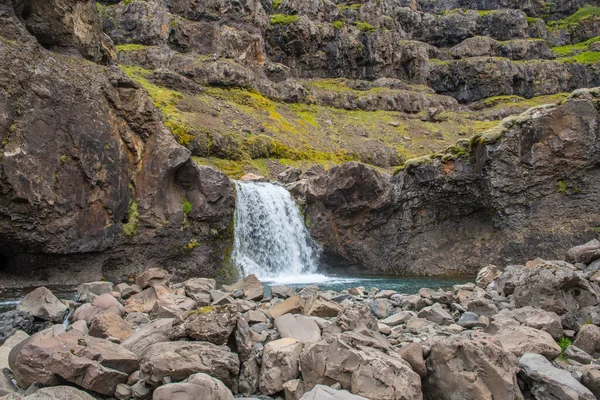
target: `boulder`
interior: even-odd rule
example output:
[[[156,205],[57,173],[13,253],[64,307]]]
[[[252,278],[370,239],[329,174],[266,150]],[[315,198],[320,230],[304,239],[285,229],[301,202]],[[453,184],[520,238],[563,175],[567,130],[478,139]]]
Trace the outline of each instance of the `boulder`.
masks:
[[[211,304],[211,298],[210,291],[215,289],[216,282],[212,279],[202,278],[191,278],[193,279],[186,280],[183,284],[186,296],[197,302],[197,306],[206,306]]]
[[[138,368],[138,361],[136,355],[123,347],[106,340],[86,335],[74,330],[63,333],[54,337],[51,330],[46,330],[33,335],[12,349],[9,359],[10,366],[20,387],[27,387],[35,382],[50,386],[56,385],[63,381],[67,381],[89,390],[108,396],[113,396],[117,384],[126,382],[129,375]]]
[[[581,328],[577,334],[573,343],[573,345],[588,353],[592,355],[596,353],[600,352],[600,327],[592,324],[584,324]]]
[[[516,379],[517,365],[517,359],[513,354],[505,350],[500,342],[489,335],[470,331],[465,333],[438,340],[433,343],[427,360],[428,376],[423,382],[423,391],[427,399],[452,400],[460,398],[461,394],[468,394],[468,399],[503,399],[510,400],[523,398]]]
[[[369,345],[374,344],[373,340],[363,335],[350,332],[344,332],[325,337],[320,341],[306,345],[300,357],[302,377],[308,389],[312,389],[318,384],[330,385],[338,381],[341,388],[363,397],[374,400],[395,399],[422,399],[420,378],[398,354],[388,349],[378,349]]]
[[[13,310],[0,314],[0,344],[4,343],[5,340],[13,335],[16,331],[21,330],[28,334],[33,334],[42,328],[43,329],[47,326],[41,327],[46,324],[45,322],[41,324],[35,321],[33,316],[31,314],[21,311]]]
[[[238,314],[236,320],[236,324],[234,336],[235,339],[236,349],[240,359],[240,362],[244,362],[250,357],[252,352],[253,344],[251,337],[250,330],[249,326],[245,319]]]
[[[533,328],[547,332],[556,340],[560,339],[563,335],[563,331],[560,317],[555,312],[551,312],[529,306],[524,307],[511,310],[503,310],[499,313],[504,313],[524,325]]]
[[[270,307],[268,310],[272,318],[277,318],[287,313],[296,314],[302,314],[304,307],[304,300],[299,296],[292,296],[282,302]]]
[[[112,292],[114,289],[114,284],[110,282],[102,281],[98,281],[94,282],[90,282],[81,284],[77,288],[77,302],[92,302],[97,296],[108,293]]]
[[[591,391],[595,395],[597,399],[600,398],[600,366],[596,365],[585,365],[578,370],[582,373],[582,381],[583,385]]]
[[[390,300],[383,298],[378,298],[380,299],[369,300],[367,303],[372,312],[376,317],[380,319],[384,319],[391,315],[393,312],[394,307]]]
[[[425,307],[419,311],[418,316],[420,318],[424,318],[435,323],[439,325],[449,325],[454,323],[454,319],[452,317],[439,303],[436,303],[431,306]]]
[[[561,349],[551,336],[547,332],[524,326],[512,327],[503,328],[494,335],[502,344],[505,350],[512,352],[515,356],[519,357],[527,353],[535,353],[540,354],[551,360],[555,358],[561,353]]]
[[[304,343],[309,343],[319,341],[321,338],[321,331],[318,325],[312,318],[302,315],[286,314],[274,320],[274,324],[279,333],[282,338],[292,338]]]
[[[21,301],[17,307],[17,311],[26,312],[42,320],[54,322],[62,322],[68,311],[68,307],[63,303],[48,289],[42,286],[27,294]]]
[[[243,291],[245,298],[249,300],[256,301],[261,300],[264,296],[264,286],[257,277],[253,273],[243,279],[229,286],[223,286],[223,289],[228,292],[233,292],[239,289]]]
[[[393,314],[385,319],[381,320],[381,322],[387,325],[392,327],[395,326],[402,324],[406,322],[412,318],[417,316],[416,312],[410,311],[400,311],[400,312]]]
[[[478,287],[484,288],[486,287],[502,274],[502,272],[496,266],[492,265],[488,265],[480,270],[477,275],[476,279],[476,283]]]
[[[270,291],[271,289],[271,295],[274,297],[278,297],[286,299],[294,295],[293,289],[291,287],[287,286],[271,286]]]
[[[576,361],[582,364],[590,364],[593,360],[592,356],[586,352],[573,345],[569,345],[564,351],[563,355],[568,359]]]
[[[304,314],[317,317],[333,317],[337,316],[342,309],[340,305],[335,302],[328,299],[320,295],[316,295],[311,297],[306,300],[304,307]]]
[[[159,268],[151,268],[146,270],[136,278],[136,283],[141,289],[145,289],[152,286],[158,285],[168,287],[170,283],[170,278],[169,274],[166,270]]]
[[[137,285],[136,284],[132,285],[130,285],[126,283],[120,283],[115,286],[115,290],[117,291],[121,294],[121,298],[124,299],[129,298],[129,297],[138,293],[141,292],[141,288]]]
[[[361,327],[365,327],[374,331],[378,330],[377,321],[374,316],[369,307],[363,304],[353,304],[344,308],[338,317],[338,324],[343,331],[349,331]]]
[[[305,393],[305,387],[304,382],[300,379],[293,379],[283,384],[284,392],[286,400],[300,400]]]
[[[240,373],[238,381],[238,389],[239,393],[244,394],[250,394],[258,392],[258,384],[260,372],[260,366],[253,356],[241,364]]]
[[[566,260],[570,262],[577,263],[588,264],[597,259],[600,258],[600,240],[594,239],[584,244],[573,247],[568,250],[566,254]]]
[[[300,168],[290,167],[285,170],[277,175],[277,180],[285,184],[294,182],[300,179],[301,173],[302,175],[302,171]]]
[[[420,375],[423,379],[427,374],[427,370],[425,362],[423,356],[423,350],[422,346],[418,343],[413,342],[398,349],[398,353],[403,359],[409,363],[413,371]]]
[[[246,312],[244,317],[249,324],[260,323],[267,323],[271,320],[270,319],[262,310],[250,310]]]
[[[184,328],[187,336],[196,340],[205,341],[219,345],[226,344],[229,337],[235,328],[237,319],[237,315],[230,306],[207,306],[200,309],[188,313],[184,320]]]
[[[429,304],[427,300],[419,295],[395,295],[390,298],[397,303],[399,307],[403,309],[403,310],[418,311],[427,306],[431,304],[429,301]]]
[[[128,322],[124,320],[118,315],[111,313],[103,313],[95,316],[92,321],[89,328],[89,335],[101,338],[105,338],[117,342],[121,342],[131,337],[134,333],[134,328]]]
[[[595,400],[595,395],[578,381],[567,371],[556,368],[546,358],[539,354],[525,354],[519,358],[519,376],[524,380],[535,399],[542,400]]]
[[[188,377],[187,382],[167,384],[159,387],[154,391],[152,400],[197,400],[201,399],[220,400],[233,400],[234,398],[232,393],[221,381],[203,373],[197,373]]]
[[[145,350],[150,346],[157,343],[166,342],[170,340],[176,340],[186,335],[182,328],[174,327],[174,319],[158,319],[149,324],[143,326],[139,329],[130,337],[121,343],[123,347],[127,348],[140,357],[144,354]]]
[[[174,381],[181,381],[196,373],[202,372],[220,380],[228,387],[232,386],[239,373],[239,359],[237,354],[231,352],[228,347],[215,345],[207,342],[190,342],[180,341],[178,342],[165,342],[153,344],[146,349],[140,360],[140,379],[153,386],[160,385],[165,377],[169,377]]]
[[[467,311],[463,313],[457,322],[458,325],[463,327],[467,329],[478,328],[476,327],[484,328],[488,325],[485,322],[481,320],[479,315],[475,313]]]
[[[15,333],[8,338],[4,342],[0,348],[0,372],[5,368],[9,368],[9,355],[12,349],[17,345],[29,337],[29,335],[22,331],[15,331]]]
[[[139,312],[149,314],[153,309],[158,299],[157,293],[154,287],[150,287],[128,298],[125,302],[124,310],[128,313],[135,312]]]
[[[197,303],[193,300],[181,294],[174,293],[165,287],[157,284],[152,287],[156,295],[156,301],[153,306],[151,312],[151,316],[155,318],[167,318],[174,317],[187,312],[195,308]]]
[[[89,394],[73,387],[67,386],[57,386],[44,388],[39,389],[32,394],[25,397],[28,400],[95,400],[95,398]]]
[[[327,386],[318,384],[313,389],[308,392],[304,393],[300,400],[370,400],[364,397],[355,395],[345,390],[337,390]]]
[[[289,338],[284,338],[267,343],[264,348],[259,379],[259,386],[261,393],[269,395],[274,394],[283,390],[283,384],[289,380],[296,379],[299,375],[299,358],[304,344],[297,340]]]

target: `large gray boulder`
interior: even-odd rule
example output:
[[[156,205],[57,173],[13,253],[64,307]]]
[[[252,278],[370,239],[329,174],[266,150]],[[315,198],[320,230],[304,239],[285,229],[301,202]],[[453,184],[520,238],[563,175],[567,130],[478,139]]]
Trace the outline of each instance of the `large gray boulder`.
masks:
[[[376,341],[366,336],[350,332],[346,332],[325,337],[321,341],[306,345],[301,355],[300,362],[302,377],[308,390],[319,384],[329,385],[339,381],[342,388],[354,394],[374,400],[399,399],[422,399],[420,378],[400,356],[389,348],[383,347]]]
[[[296,379],[299,375],[299,359],[304,344],[296,339],[284,338],[267,343],[264,348],[259,379],[259,385],[260,391],[264,394],[271,395],[283,390],[283,384],[290,380]]]
[[[275,319],[274,324],[279,333],[282,338],[292,338],[305,343],[315,342],[321,340],[321,331],[315,321],[310,317],[302,315],[285,314],[285,315]]]
[[[581,328],[577,334],[574,342],[573,343],[575,346],[588,353],[592,355],[595,353],[600,352],[600,327],[592,324],[584,324]]]
[[[554,340],[551,335],[546,332],[525,326],[509,327],[500,330],[494,335],[506,350],[512,352],[515,356],[519,357],[527,353],[535,353],[540,354],[551,360],[555,358],[561,353],[561,349]]]
[[[584,386],[578,381],[567,371],[556,368],[545,358],[541,355],[537,354],[524,354],[519,360],[519,375],[527,384],[531,392],[537,400],[595,400],[595,396]]]
[[[600,258],[600,240],[594,239],[584,244],[568,249],[566,256],[567,261],[577,263],[588,264],[597,259]]]
[[[68,311],[68,307],[64,304],[48,289],[44,287],[39,287],[25,296],[21,301],[17,307],[17,311],[26,312],[40,319],[53,322],[62,322]]]
[[[140,360],[140,378],[152,386],[157,386],[162,383],[164,378],[168,376],[174,381],[181,381],[196,373],[205,373],[220,380],[228,387],[232,386],[239,373],[239,359],[237,354],[231,352],[227,346],[219,346],[206,342],[181,342],[165,342],[153,344],[146,349]]]
[[[510,352],[504,349],[499,341],[490,335],[480,333],[470,332],[438,340],[433,343],[427,360],[428,376],[423,382],[423,391],[426,399],[435,400],[483,399],[487,398],[494,399],[519,400],[523,398],[516,379],[517,365],[517,358]]]
[[[232,307],[228,306],[206,306],[197,310],[189,312],[183,321],[186,334],[191,338],[196,340],[205,341],[219,345],[225,344],[236,326],[237,316]]]

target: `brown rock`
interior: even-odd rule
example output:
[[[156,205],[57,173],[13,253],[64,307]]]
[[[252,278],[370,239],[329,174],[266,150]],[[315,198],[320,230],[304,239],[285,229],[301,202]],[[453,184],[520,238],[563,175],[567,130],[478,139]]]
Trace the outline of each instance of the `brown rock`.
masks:
[[[592,324],[584,324],[580,329],[576,336],[575,340],[572,344],[591,355],[595,353],[600,352],[600,327]]]
[[[232,292],[239,289],[243,291],[246,299],[256,301],[261,300],[264,296],[264,286],[257,277],[253,273],[243,279],[229,286],[223,286],[224,291]]]
[[[189,377],[185,383],[173,383],[161,386],[156,389],[153,394],[153,400],[198,400],[202,399],[213,400],[233,400],[234,398],[232,393],[221,381],[203,373],[197,373]]]
[[[131,337],[134,333],[133,327],[119,316],[112,313],[104,313],[95,316],[93,319],[89,329],[89,335],[101,338],[108,339],[112,341],[121,342]]]
[[[151,268],[146,270],[140,275],[136,279],[136,283],[140,288],[145,289],[152,286],[159,285],[163,286],[168,287],[170,282],[170,278],[169,274],[166,270],[158,268]]]
[[[17,307],[18,311],[26,312],[36,317],[47,321],[56,322],[62,322],[68,311],[67,306],[58,300],[50,290],[44,287],[39,287],[25,296],[21,301]]]
[[[398,349],[398,353],[403,359],[409,363],[412,368],[412,370],[418,374],[423,378],[427,376],[427,370],[423,356],[423,349],[421,345],[417,343],[411,343]]]
[[[502,329],[494,335],[506,350],[512,352],[515,356],[519,357],[527,353],[533,353],[540,354],[551,360],[557,357],[561,352],[561,350],[554,340],[551,335],[546,332],[536,329],[524,326],[510,327]]]
[[[184,320],[184,326],[186,334],[191,338],[196,340],[205,341],[219,345],[225,345],[228,339],[236,325],[236,314],[230,306],[207,306],[195,311],[188,313]]]
[[[312,296],[305,302],[304,310],[304,314],[312,316],[321,317],[334,317],[338,315],[342,308],[339,304],[324,297],[320,295]]]
[[[279,392],[283,390],[283,384],[288,381],[297,378],[299,374],[299,358],[303,347],[303,343],[291,338],[284,338],[267,343],[264,348],[263,353],[263,357],[259,380],[259,388],[262,393],[269,395]]]
[[[287,313],[298,314],[302,313],[304,306],[304,301],[301,297],[297,296],[292,296],[282,302],[275,305],[269,308],[268,310],[272,318],[277,318]]]

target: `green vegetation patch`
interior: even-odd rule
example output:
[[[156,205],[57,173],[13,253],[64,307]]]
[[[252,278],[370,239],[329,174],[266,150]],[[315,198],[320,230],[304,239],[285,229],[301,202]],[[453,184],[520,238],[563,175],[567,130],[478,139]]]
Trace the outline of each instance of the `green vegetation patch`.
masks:
[[[276,10],[277,10],[283,1],[284,0],[273,0],[272,3],[273,9]]]
[[[567,63],[594,64],[600,62],[600,52],[587,51],[568,57],[562,58],[558,58],[557,61]]]
[[[368,23],[362,21],[358,21],[353,24],[357,27],[356,28],[365,33],[373,32],[377,29]]]
[[[185,215],[188,215],[192,210],[192,204],[184,197],[183,196],[182,203],[182,208]]]
[[[546,26],[551,29],[568,29],[576,27],[581,21],[590,18],[600,17],[600,7],[587,5],[580,8],[573,14],[561,20],[555,21],[549,21]]]
[[[334,29],[339,30],[344,26],[344,22],[339,20],[335,21],[330,24],[332,25]]]
[[[131,197],[129,205],[127,216],[127,222],[123,224],[123,231],[126,236],[130,237],[136,234],[139,230],[139,216],[140,216],[138,207],[138,203]]]
[[[149,46],[138,44],[120,44],[115,46],[115,48],[118,53],[121,52],[129,52],[143,50],[148,48],[152,46]]]
[[[296,15],[278,14],[274,14],[270,16],[270,21],[269,21],[271,25],[288,25],[298,21],[300,18],[300,16]]]
[[[556,184],[558,194],[559,193],[567,193],[567,183],[563,180],[558,180]]]

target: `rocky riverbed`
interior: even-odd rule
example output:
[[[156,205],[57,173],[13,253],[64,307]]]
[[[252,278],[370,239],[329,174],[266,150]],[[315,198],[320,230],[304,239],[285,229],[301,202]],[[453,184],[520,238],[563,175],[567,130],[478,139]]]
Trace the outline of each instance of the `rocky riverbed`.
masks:
[[[85,283],[77,288],[77,301],[60,300],[49,290],[41,286],[24,297],[15,310],[0,314],[0,394],[2,399],[234,399],[234,395],[249,399],[509,399],[590,399],[600,397],[600,241],[594,240],[566,251],[566,261],[534,259],[523,265],[511,265],[501,270],[492,264],[480,270],[474,283],[456,285],[449,291],[424,288],[412,295],[374,288],[352,287],[340,292],[323,291],[314,285],[296,289],[274,285],[266,298],[263,284],[253,275],[217,291],[213,279],[194,278],[178,283],[172,283],[168,272],[158,268],[148,269],[131,281],[117,284],[103,281]]]

